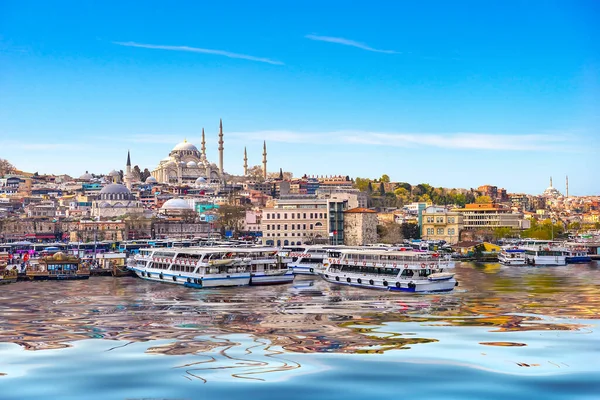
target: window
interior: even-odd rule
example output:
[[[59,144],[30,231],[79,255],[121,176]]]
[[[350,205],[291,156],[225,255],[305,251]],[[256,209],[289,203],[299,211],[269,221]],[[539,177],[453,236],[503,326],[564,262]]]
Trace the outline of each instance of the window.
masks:
[[[434,231],[434,229],[432,228],[427,228],[427,234],[429,235],[433,235]]]
[[[319,213],[319,218],[323,218],[323,213]]]
[[[300,219],[300,213],[297,213],[297,218]]]
[[[444,229],[442,228],[438,228],[437,230],[437,234],[439,235],[443,235],[444,233]]]
[[[279,223],[277,226],[277,230],[280,230],[281,229]]]
[[[295,215],[294,213],[291,213],[291,219],[294,219]]]
[[[436,217],[436,223],[443,223],[444,221],[443,222],[443,217]]]
[[[448,235],[454,235],[455,233],[455,228],[449,228],[448,231]]]
[[[270,230],[270,226],[271,225],[267,224],[266,229],[269,230]]]
[[[453,217],[448,217],[448,223],[453,223],[455,222],[455,218]]]
[[[303,213],[303,218],[306,219],[306,213]]]
[[[303,224],[303,229],[306,230],[306,224]]]
[[[268,212],[266,215],[267,219],[270,219],[270,215]]]
[[[287,213],[284,213],[284,219],[287,219]]]
[[[313,213],[310,213],[310,218],[313,219]]]
[[[284,224],[284,230],[287,230],[288,229],[288,225],[286,224]]]
[[[433,223],[434,220],[433,217],[428,216],[427,218],[426,216],[426,222],[431,223]]]
[[[277,219],[278,219],[282,218],[280,217],[280,213],[277,213]]]
[[[310,224],[310,228],[312,231],[313,227],[313,224]]]

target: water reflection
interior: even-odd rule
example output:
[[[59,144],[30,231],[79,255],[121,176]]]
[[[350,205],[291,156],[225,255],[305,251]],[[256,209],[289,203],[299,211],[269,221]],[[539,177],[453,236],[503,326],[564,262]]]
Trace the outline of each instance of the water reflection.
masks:
[[[180,356],[190,354],[193,358],[176,367],[188,379],[206,381],[210,371],[227,369],[234,378],[250,380],[264,379],[264,373],[290,371],[301,367],[288,353],[344,353],[367,354],[425,346],[444,341],[449,328],[483,328],[489,332],[568,331],[585,331],[587,325],[580,321],[600,316],[600,274],[595,264],[545,268],[503,267],[497,264],[462,263],[456,270],[460,285],[455,292],[441,295],[417,295],[390,293],[331,285],[318,279],[300,278],[294,284],[277,287],[194,290],[174,285],[153,283],[129,277],[123,278],[99,277],[84,281],[54,282],[21,282],[3,287],[0,293],[0,342],[15,343],[28,350],[57,349],[69,347],[80,340],[97,338],[119,340],[108,351],[116,351],[135,343],[162,340],[160,345],[153,344],[144,351],[148,354]],[[503,337],[473,341],[484,348],[523,347],[530,345],[525,341]],[[422,325],[429,327],[424,333],[421,329]]]

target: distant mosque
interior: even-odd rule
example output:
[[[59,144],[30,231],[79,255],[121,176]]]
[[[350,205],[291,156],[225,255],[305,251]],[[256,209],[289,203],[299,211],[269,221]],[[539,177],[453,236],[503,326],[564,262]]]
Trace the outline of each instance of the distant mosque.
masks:
[[[543,196],[545,197],[549,197],[556,198],[562,196],[558,189],[554,188],[552,182],[552,177],[550,177],[550,186],[543,192]],[[568,196],[568,176],[566,180],[567,194],[567,198]]]
[[[186,140],[176,145],[165,159],[161,160],[158,166],[151,172],[151,176],[159,183],[174,184],[184,184],[197,185],[203,183],[223,183],[225,180],[225,175],[223,167],[224,145],[222,120],[220,119],[218,148],[219,152],[219,162],[218,166],[214,163],[209,162],[206,155],[206,143],[204,129],[202,129],[202,133],[201,150],[199,151],[196,146]],[[265,180],[266,178],[266,142],[263,146],[263,174]],[[244,152],[244,174],[247,175],[247,157],[245,149]]]

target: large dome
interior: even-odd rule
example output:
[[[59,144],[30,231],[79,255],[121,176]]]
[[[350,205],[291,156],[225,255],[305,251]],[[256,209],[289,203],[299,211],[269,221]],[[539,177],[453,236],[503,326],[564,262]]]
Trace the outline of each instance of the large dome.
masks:
[[[150,177],[146,178],[145,183],[150,184],[158,183],[157,182],[156,178],[152,177],[154,176],[148,176]]]
[[[182,151],[186,150],[193,151],[198,151],[198,149],[192,144],[186,141],[185,141],[176,145],[173,149],[173,151]]]
[[[188,202],[183,199],[179,198],[174,198],[165,202],[161,208],[163,210],[189,210],[193,208],[188,204]]]
[[[106,186],[100,191],[101,196],[103,194],[129,194],[131,193],[127,187],[121,184],[110,184]]]
[[[108,173],[108,176],[115,177],[120,177],[120,173],[117,171],[113,169],[113,170]]]
[[[188,167],[186,168],[196,168],[197,166],[197,164],[193,161],[189,161],[186,166]]]

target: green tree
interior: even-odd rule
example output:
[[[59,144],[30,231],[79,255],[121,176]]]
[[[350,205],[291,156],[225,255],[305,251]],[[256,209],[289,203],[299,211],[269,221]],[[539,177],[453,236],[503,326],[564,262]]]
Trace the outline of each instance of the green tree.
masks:
[[[482,196],[480,196],[475,199],[475,203],[479,204],[483,204],[492,203],[492,201],[491,197],[484,195]]]
[[[380,182],[379,188],[379,192],[380,196],[385,196],[386,192],[385,191],[385,187],[383,182]]]
[[[368,191],[368,187],[370,183],[370,179],[357,177],[355,181],[355,182],[354,186],[361,191],[366,192]]]
[[[493,235],[496,240],[505,238],[514,236],[513,235],[513,230],[509,227],[498,227],[493,230]]]
[[[135,165],[132,170],[132,173],[134,180],[138,181],[142,181],[142,173],[139,166],[137,165]]]
[[[151,176],[151,174],[147,167],[145,168],[141,175],[141,179],[140,180],[145,182],[147,178]]]
[[[386,174],[383,174],[380,179],[380,182],[387,183],[391,182],[390,181],[390,177]]]
[[[401,233],[404,239],[419,239],[420,237],[420,230],[418,225],[414,223],[409,223],[405,222],[400,225],[401,229]]]
[[[483,252],[485,251],[485,247],[483,244],[479,244],[475,246],[474,251],[474,256],[476,260],[481,260],[483,257]]]
[[[373,192],[373,188],[371,183],[369,180],[367,188],[367,192],[368,194],[372,194]]]

